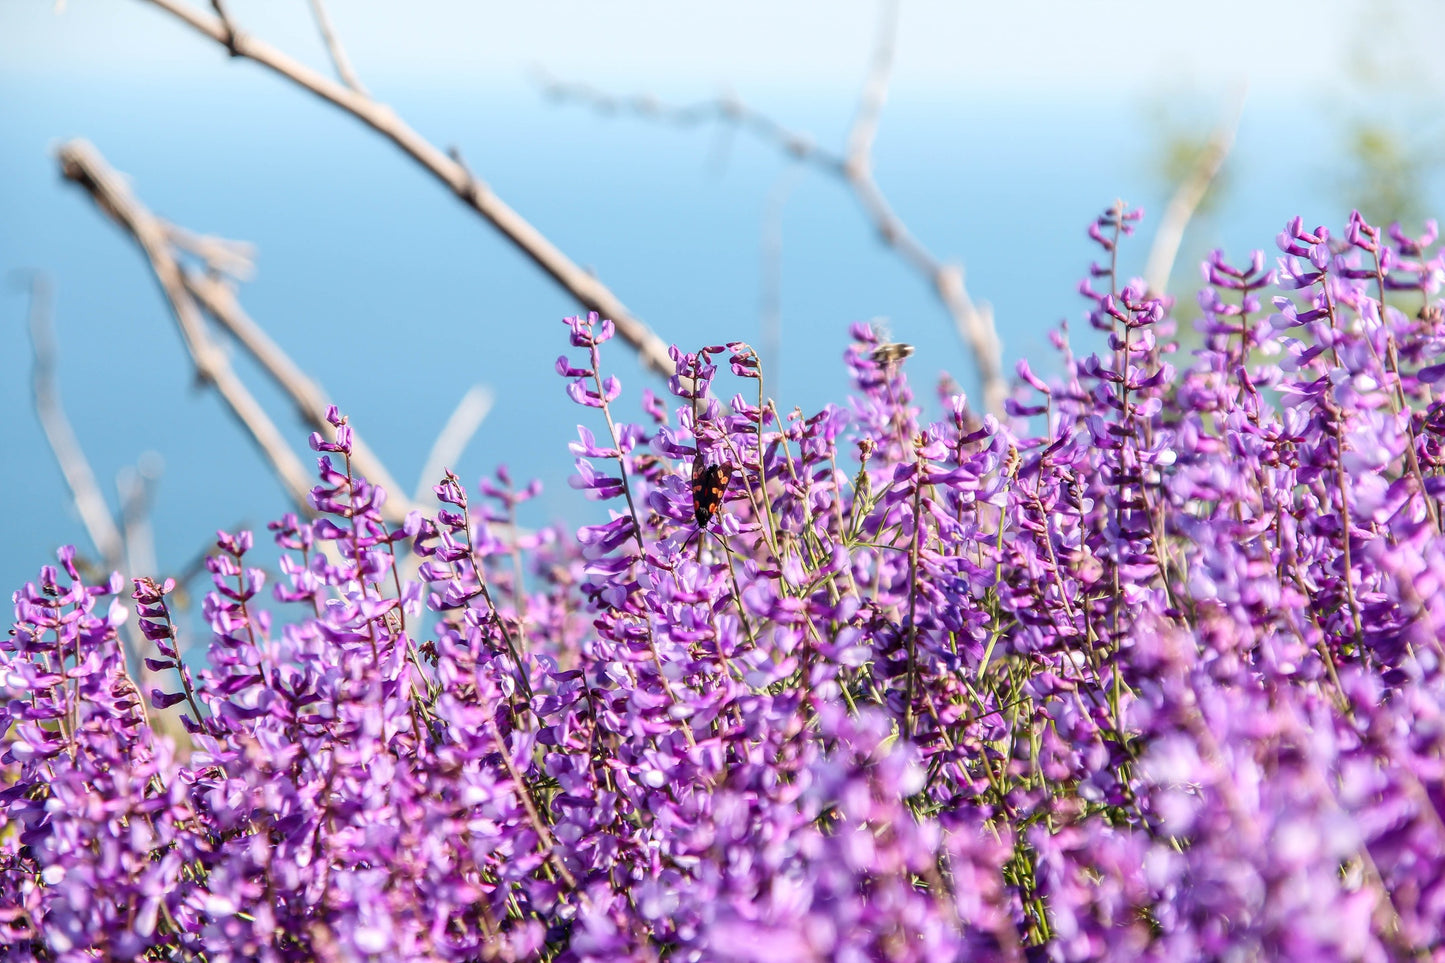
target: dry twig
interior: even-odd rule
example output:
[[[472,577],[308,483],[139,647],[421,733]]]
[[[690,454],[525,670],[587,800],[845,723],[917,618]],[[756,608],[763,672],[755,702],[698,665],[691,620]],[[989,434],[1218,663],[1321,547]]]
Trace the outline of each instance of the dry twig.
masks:
[[[121,567],[124,554],[124,540],[98,485],[93,471],[63,409],[55,376],[55,351],[52,320],[53,294],[48,277],[37,270],[29,275],[30,308],[29,327],[33,349],[32,390],[36,413],[72,495],[75,504],[92,543],[101,557],[102,566],[109,570]]]
[[[1232,148],[1243,111],[1245,93],[1241,89],[1229,111],[1216,127],[1189,173],[1179,184],[1167,205],[1151,244],[1144,275],[1149,292],[1158,295],[1164,294],[1187,226],[1222,167]]]
[[[197,234],[177,225],[165,223],[170,242],[175,248],[195,256],[205,263],[209,271],[241,281],[250,280],[254,274],[255,249],[253,244],[207,235]]]
[[[196,308],[203,310],[232,335],[291,400],[303,421],[316,431],[330,432],[325,416],[330,403],[324,393],[242,309],[231,287],[215,274],[218,269],[244,273],[249,269],[249,246],[185,231],[157,218],[133,197],[92,146],[81,141],[63,146],[60,159],[66,176],[86,187],[100,207],[134,235],[151,260],[151,264],[172,306],[201,378],[214,384],[262,449],[293,501],[304,511],[309,511],[310,477],[272,423],[232,371],[223,354],[211,342]],[[352,462],[358,472],[393,496],[381,510],[391,524],[400,524],[413,506],[379,458],[353,428]],[[206,258],[210,273],[181,265],[176,246]],[[236,261],[245,252],[245,266]],[[212,367],[220,377],[212,378]]]
[[[620,338],[635,349],[646,367],[667,378],[676,372],[666,343],[631,313],[607,286],[568,258],[561,250],[459,163],[419,135],[389,108],[359,90],[333,81],[260,40],[236,29],[231,20],[208,15],[179,0],[148,0],[197,31],[226,47],[236,56],[253,60],[344,110],[383,135],[429,171],[580,302],[583,307],[613,321]]]
[[[628,112],[643,118],[688,127],[710,122],[726,123],[750,132],[793,157],[844,180],[883,241],[928,282],[950,316],[958,335],[971,352],[988,411],[1001,412],[1007,389],[1002,374],[1002,350],[989,304],[973,302],[967,291],[962,266],[941,260],[911,234],[888,202],[872,174],[872,147],[889,84],[898,14],[897,0],[885,0],[878,44],[843,155],[819,147],[809,135],[786,128],[731,95],[689,106],[670,106],[649,95],[624,98],[609,95],[589,85],[561,82],[542,76],[544,92],[555,99],[578,101],[604,113]]]
[[[223,0],[210,0],[213,9],[220,23],[223,33],[222,43],[226,46],[231,56],[235,57],[239,55],[236,43],[237,33],[226,6]]]
[[[53,321],[53,292],[48,277],[39,271],[29,273],[30,305],[29,325],[33,349],[32,388],[36,413],[52,451],[62,471],[84,525],[99,557],[100,572],[121,571],[126,578],[137,573],[155,571],[154,541],[148,514],[148,493],[156,472],[147,468],[144,455],[140,468],[122,470],[117,479],[124,530],[118,525],[101,492],[92,469],[64,411],[57,386]],[[143,662],[144,646],[139,635],[126,627],[120,633],[130,669],[139,671],[144,683],[151,677]]]
[[[483,385],[473,385],[461,399],[436,439],[419,475],[414,501],[424,503],[432,493],[432,488],[441,481],[444,472],[462,453],[491,410],[495,399],[492,391]]]
[[[88,142],[73,140],[60,148],[59,157],[63,176],[84,188],[103,211],[133,236],[148,258],[155,276],[169,302],[199,379],[215,388],[265,456],[294,503],[304,511],[309,511],[310,475],[277,428],[231,368],[228,359],[210,337],[195,300],[186,285],[183,270],[171,248],[167,227],[133,198],[123,181]]]
[[[298,414],[312,429],[326,434],[331,430],[326,420],[326,411],[330,404],[325,394],[242,308],[230,286],[219,279],[188,268],[183,268],[183,280],[187,290],[207,314],[230,333],[292,401]],[[353,427],[352,462],[357,471],[371,482],[385,488],[393,498],[382,509],[384,517],[393,524],[399,524],[415,505],[405,501],[403,492],[381,460]]]
[[[311,0],[311,8],[318,28],[338,76],[343,83],[363,96],[369,96],[368,92],[362,84],[353,69],[342,45],[332,28],[323,0]]]

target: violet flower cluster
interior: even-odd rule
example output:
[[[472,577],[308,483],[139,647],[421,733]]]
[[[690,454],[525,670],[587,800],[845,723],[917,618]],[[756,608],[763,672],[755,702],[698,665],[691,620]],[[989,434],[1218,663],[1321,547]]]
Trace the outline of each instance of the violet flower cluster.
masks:
[[[435,488],[442,509],[390,529],[379,511],[387,495],[351,470],[351,429],[333,409],[308,518],[289,515],[270,527],[283,556],[272,579],[252,562],[251,533],[220,535],[203,612],[210,633],[206,668],[193,672],[171,613],[171,582],[86,584],[69,549],[15,595],[15,626],[0,644],[0,948],[12,960],[897,960],[1445,960],[1445,537],[1445,316],[1434,225],[1418,239],[1351,217],[1342,234],[1287,224],[1276,265],[1208,258],[1197,338],[1179,339],[1169,301],[1116,276],[1116,253],[1140,215],[1116,206],[1089,230],[1105,256],[1081,287],[1100,349],[1079,357],[1059,331],[1060,378],[1045,381],[1022,362],[1007,418],[980,417],[951,383],[939,387],[942,420],[925,424],[905,374],[908,353],[857,324],[846,359],[855,387],[847,402],[806,416],[769,401],[756,353],[740,342],[675,353],[668,398],[642,393],[642,423],[618,420],[622,385],[602,367],[610,321],[568,318],[572,350],[556,366],[590,421],[579,430],[573,486],[606,508],[607,520],[572,531],[518,529],[517,506],[537,494],[500,471],[473,494],[450,472]],[[153,692],[131,682],[121,636],[145,638]],[[722,363],[743,390],[723,403]]]

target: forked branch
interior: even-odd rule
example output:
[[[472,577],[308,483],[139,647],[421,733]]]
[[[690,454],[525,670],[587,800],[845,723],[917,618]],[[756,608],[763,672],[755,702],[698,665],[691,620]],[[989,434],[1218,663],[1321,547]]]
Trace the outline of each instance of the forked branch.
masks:
[[[845,182],[881,239],[926,281],[952,320],[957,334],[971,354],[988,411],[1001,412],[1007,388],[1002,373],[1002,351],[990,306],[974,302],[967,291],[962,266],[939,258],[914,236],[893,209],[872,174],[872,149],[889,84],[898,18],[897,0],[885,0],[875,54],[843,154],[819,147],[811,136],[785,127],[731,95],[688,106],[670,106],[652,96],[616,97],[585,84],[560,82],[543,76],[544,93],[561,101],[577,101],[605,113],[629,112],[647,120],[690,126],[706,123],[730,124],[751,133],[789,155]]]
[[[296,506],[309,512],[310,475],[278,429],[231,368],[226,356],[209,336],[199,308],[186,285],[183,270],[171,248],[166,225],[135,200],[124,183],[91,145],[83,141],[71,141],[60,148],[59,157],[63,176],[82,187],[105,213],[132,235],[149,260],[157,280],[169,302],[199,379],[215,388],[270,463],[276,475]]]
[[[663,377],[671,377],[675,370],[665,342],[641,322],[607,286],[574,262],[466,168],[419,135],[390,108],[378,102],[358,88],[334,81],[238,28],[231,19],[212,16],[180,0],[148,0],[197,31],[228,49],[233,55],[252,60],[344,110],[392,141],[472,208],[586,308],[614,321],[618,336],[637,351],[645,366]]]
[[[365,96],[370,95],[357,76],[339,39],[332,28],[323,0],[310,0],[314,18],[339,79],[350,88]]]
[[[217,277],[187,267],[182,269],[185,287],[208,315],[231,334],[291,400],[298,414],[313,430],[325,433],[331,431],[325,414],[331,402],[325,394],[243,309],[230,286]],[[353,427],[352,462],[361,475],[384,488],[398,500],[383,506],[383,514],[392,524],[400,523],[413,506],[403,499],[404,493],[380,459]]]
[[[161,220],[130,194],[124,183],[90,144],[77,140],[62,147],[60,157],[63,174],[86,189],[98,206],[131,234],[141,246],[173,310],[184,341],[202,380],[213,385],[258,445],[296,505],[308,513],[311,476],[291,450],[278,429],[235,374],[225,356],[212,341],[200,313],[202,309],[230,333],[292,401],[299,415],[314,431],[329,431],[324,415],[330,403],[323,392],[242,309],[229,285],[217,276],[181,264],[177,249],[229,252],[233,255],[245,246],[188,233]],[[413,506],[376,454],[354,432],[352,460],[358,472],[393,495],[383,507],[383,514],[392,524],[400,524]]]

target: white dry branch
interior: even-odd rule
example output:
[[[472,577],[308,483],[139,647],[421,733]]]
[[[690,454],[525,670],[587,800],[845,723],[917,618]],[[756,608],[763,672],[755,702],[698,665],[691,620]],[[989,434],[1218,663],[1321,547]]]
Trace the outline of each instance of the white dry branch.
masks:
[[[207,235],[197,234],[177,225],[165,222],[169,242],[179,250],[191,254],[205,263],[209,271],[240,281],[250,280],[254,274],[255,249],[253,244]]]
[[[133,236],[146,254],[174,313],[184,341],[202,380],[214,386],[261,450],[294,503],[304,512],[310,512],[309,495],[312,478],[271,420],[235,374],[226,357],[207,332],[201,309],[232,335],[291,400],[301,418],[316,431],[330,432],[325,416],[330,403],[324,393],[242,309],[231,288],[216,272],[219,266],[207,261],[212,269],[206,273],[181,263],[178,248],[183,237],[185,249],[192,252],[229,252],[232,257],[244,246],[183,231],[157,218],[131,194],[121,177],[111,170],[96,149],[84,141],[73,141],[61,147],[60,158],[63,175],[85,188],[97,205]],[[382,462],[353,428],[352,463],[358,472],[393,495],[382,508],[385,519],[398,525],[413,507]]]
[[[344,49],[330,22],[323,0],[311,0],[311,6],[314,18],[338,77],[345,85],[364,96],[370,95],[356,74]]]
[[[169,303],[199,380],[215,389],[258,446],[292,500],[302,510],[307,512],[311,477],[276,426],[235,373],[224,353],[212,339],[196,302],[185,283],[184,272],[170,244],[167,226],[134,199],[125,183],[88,142],[76,140],[62,146],[58,154],[63,176],[84,188],[99,207],[134,238],[149,260],[153,271]]]
[[[229,50],[233,56],[252,60],[342,109],[387,138],[452,191],[585,307],[614,322],[618,336],[637,351],[645,367],[667,378],[676,372],[666,343],[637,318],[605,284],[571,260],[540,231],[507,204],[465,166],[423,138],[388,107],[349,83],[334,81],[236,27],[234,21],[223,13],[215,17],[179,0],[147,0]],[[334,62],[340,47],[333,34],[327,45]]]
[[[908,230],[877,183],[872,170],[872,148],[889,85],[898,19],[898,0],[885,0],[875,55],[842,154],[820,147],[810,135],[789,129],[731,94],[687,106],[670,106],[651,95],[617,97],[584,83],[562,82],[542,74],[543,92],[557,100],[580,102],[606,114],[631,113],[644,119],[683,126],[720,122],[749,132],[794,158],[845,181],[882,241],[929,284],[951,319],[958,335],[970,352],[988,410],[1001,414],[1007,389],[1002,372],[1002,350],[990,305],[972,300],[965,285],[963,267],[938,257]]]
[[[183,279],[187,290],[208,315],[235,338],[237,342],[290,398],[299,416],[314,430],[327,434],[331,430],[325,414],[332,401],[242,308],[232,288],[216,276],[183,267]],[[352,464],[361,475],[399,497],[396,502],[383,506],[383,515],[392,523],[399,523],[414,506],[399,498],[404,494],[389,471],[353,426]]]
[[[33,352],[32,385],[34,406],[43,431],[65,479],[80,517],[105,569],[112,570],[121,567],[125,553],[123,535],[105,501],[88,460],[63,409],[55,373],[55,348],[52,322],[53,292],[48,277],[39,271],[30,273],[30,298],[29,327]]]
[[[426,503],[432,496],[432,488],[441,482],[444,471],[455,463],[492,409],[495,399],[494,392],[482,385],[473,385],[465,394],[438,435],[419,475],[415,494],[413,500],[418,503]]]

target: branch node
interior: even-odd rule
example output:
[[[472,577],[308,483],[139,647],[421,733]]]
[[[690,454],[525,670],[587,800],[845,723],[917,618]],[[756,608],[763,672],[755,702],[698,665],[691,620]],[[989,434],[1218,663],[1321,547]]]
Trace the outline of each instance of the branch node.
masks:
[[[447,155],[459,166],[465,178],[456,192],[464,199],[474,206],[478,204],[478,182],[457,145],[452,145],[447,148]]]
[[[223,43],[232,58],[242,56],[238,47],[238,33],[229,15],[223,0],[211,0],[212,7],[221,22],[224,33]]]
[[[324,5],[323,0],[311,0],[313,15],[338,77],[347,87],[364,96],[370,96],[354,71],[338,37],[333,30]]]

